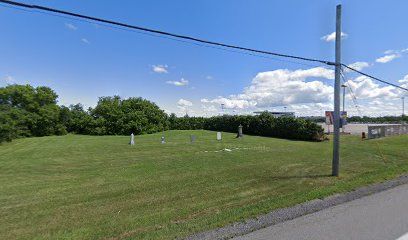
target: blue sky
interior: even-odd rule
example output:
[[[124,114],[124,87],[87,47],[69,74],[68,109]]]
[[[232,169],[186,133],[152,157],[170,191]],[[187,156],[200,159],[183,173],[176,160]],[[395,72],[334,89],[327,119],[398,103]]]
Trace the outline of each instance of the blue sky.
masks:
[[[261,110],[282,110],[286,107],[298,115],[321,115],[323,110],[331,110],[333,78],[331,68],[312,63],[297,61],[293,63],[281,58],[269,59],[192,44],[72,19],[9,8],[0,5],[0,29],[2,33],[0,40],[0,84],[26,84],[50,86],[59,94],[59,104],[69,105],[79,102],[90,108],[95,105],[99,96],[119,95],[123,97],[142,97],[153,101],[168,112],[207,116],[219,114],[222,103],[227,113],[248,113]],[[335,6],[340,3],[343,8],[343,30],[345,37],[343,43],[342,62],[356,66],[366,72],[399,85],[407,86],[408,82],[408,33],[406,29],[408,2],[404,1],[339,1],[330,0],[312,1],[251,1],[247,0],[165,1],[130,1],[96,0],[80,1],[20,0],[25,3],[41,5],[124,22],[131,24],[224,43],[277,52],[327,60],[334,60],[334,42],[323,38],[335,31]],[[346,78],[350,87],[354,90],[363,115],[401,114],[401,92],[346,71]],[[346,109],[354,115],[359,113],[352,107],[351,97],[346,97]]]

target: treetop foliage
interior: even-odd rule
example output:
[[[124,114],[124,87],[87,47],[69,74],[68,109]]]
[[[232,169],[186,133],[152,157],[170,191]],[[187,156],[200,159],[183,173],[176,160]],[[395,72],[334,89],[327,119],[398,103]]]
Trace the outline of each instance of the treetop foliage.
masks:
[[[123,99],[119,96],[110,96],[100,97],[95,108],[84,109],[83,105],[77,104],[68,106],[57,106],[58,95],[51,89],[47,87],[33,87],[29,85],[10,85],[0,89],[0,141],[10,141],[14,138],[36,136],[63,135],[69,133],[99,135],[111,135],[148,134],[173,129],[187,130],[204,129],[217,131],[236,132],[239,125],[243,126],[244,134],[313,141],[320,141],[323,137],[323,129],[316,124],[304,119],[296,118],[275,118],[268,113],[264,113],[258,116],[230,116],[226,115],[208,118],[183,116],[178,118],[175,114],[168,115],[154,103],[146,99],[134,97]]]

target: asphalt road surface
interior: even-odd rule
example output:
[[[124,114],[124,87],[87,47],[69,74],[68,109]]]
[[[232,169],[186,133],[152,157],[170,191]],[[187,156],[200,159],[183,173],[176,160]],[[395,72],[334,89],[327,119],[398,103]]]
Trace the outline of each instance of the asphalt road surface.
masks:
[[[381,240],[408,240],[408,235],[404,235],[408,232],[408,183],[392,189],[349,202],[314,213],[256,231],[247,235],[235,238],[235,240],[267,240],[271,239],[286,240]]]

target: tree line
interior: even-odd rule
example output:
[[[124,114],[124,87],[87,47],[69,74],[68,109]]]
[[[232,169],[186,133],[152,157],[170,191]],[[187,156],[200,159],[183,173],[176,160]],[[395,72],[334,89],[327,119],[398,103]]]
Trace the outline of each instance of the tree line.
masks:
[[[256,116],[231,116],[227,115],[208,118],[200,117],[178,117],[174,114],[168,115],[154,103],[146,99],[133,97],[125,99],[117,96],[100,97],[96,106],[85,110],[82,104],[66,106],[58,106],[57,101],[58,95],[50,87],[35,87],[28,85],[10,85],[0,88],[0,142],[7,141],[18,138],[39,136],[62,135],[69,133],[91,135],[128,135],[132,133],[137,135],[153,133],[168,130],[190,130],[201,129],[230,132],[236,132],[239,125],[243,126],[244,134],[314,141],[319,141],[323,139],[323,129],[316,124],[304,119],[291,117],[275,118],[266,113]]]

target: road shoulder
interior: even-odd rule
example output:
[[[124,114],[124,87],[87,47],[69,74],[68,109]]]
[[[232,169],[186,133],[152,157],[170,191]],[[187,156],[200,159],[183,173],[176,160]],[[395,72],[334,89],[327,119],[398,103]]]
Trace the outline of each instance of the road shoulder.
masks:
[[[359,188],[353,191],[334,195],[321,199],[317,199],[290,207],[276,210],[249,220],[228,225],[224,227],[199,233],[191,236],[186,239],[191,240],[222,239],[228,239],[234,237],[239,236],[286,221],[290,220],[328,208],[367,196],[408,183],[408,175],[403,175],[398,178],[380,183]]]

